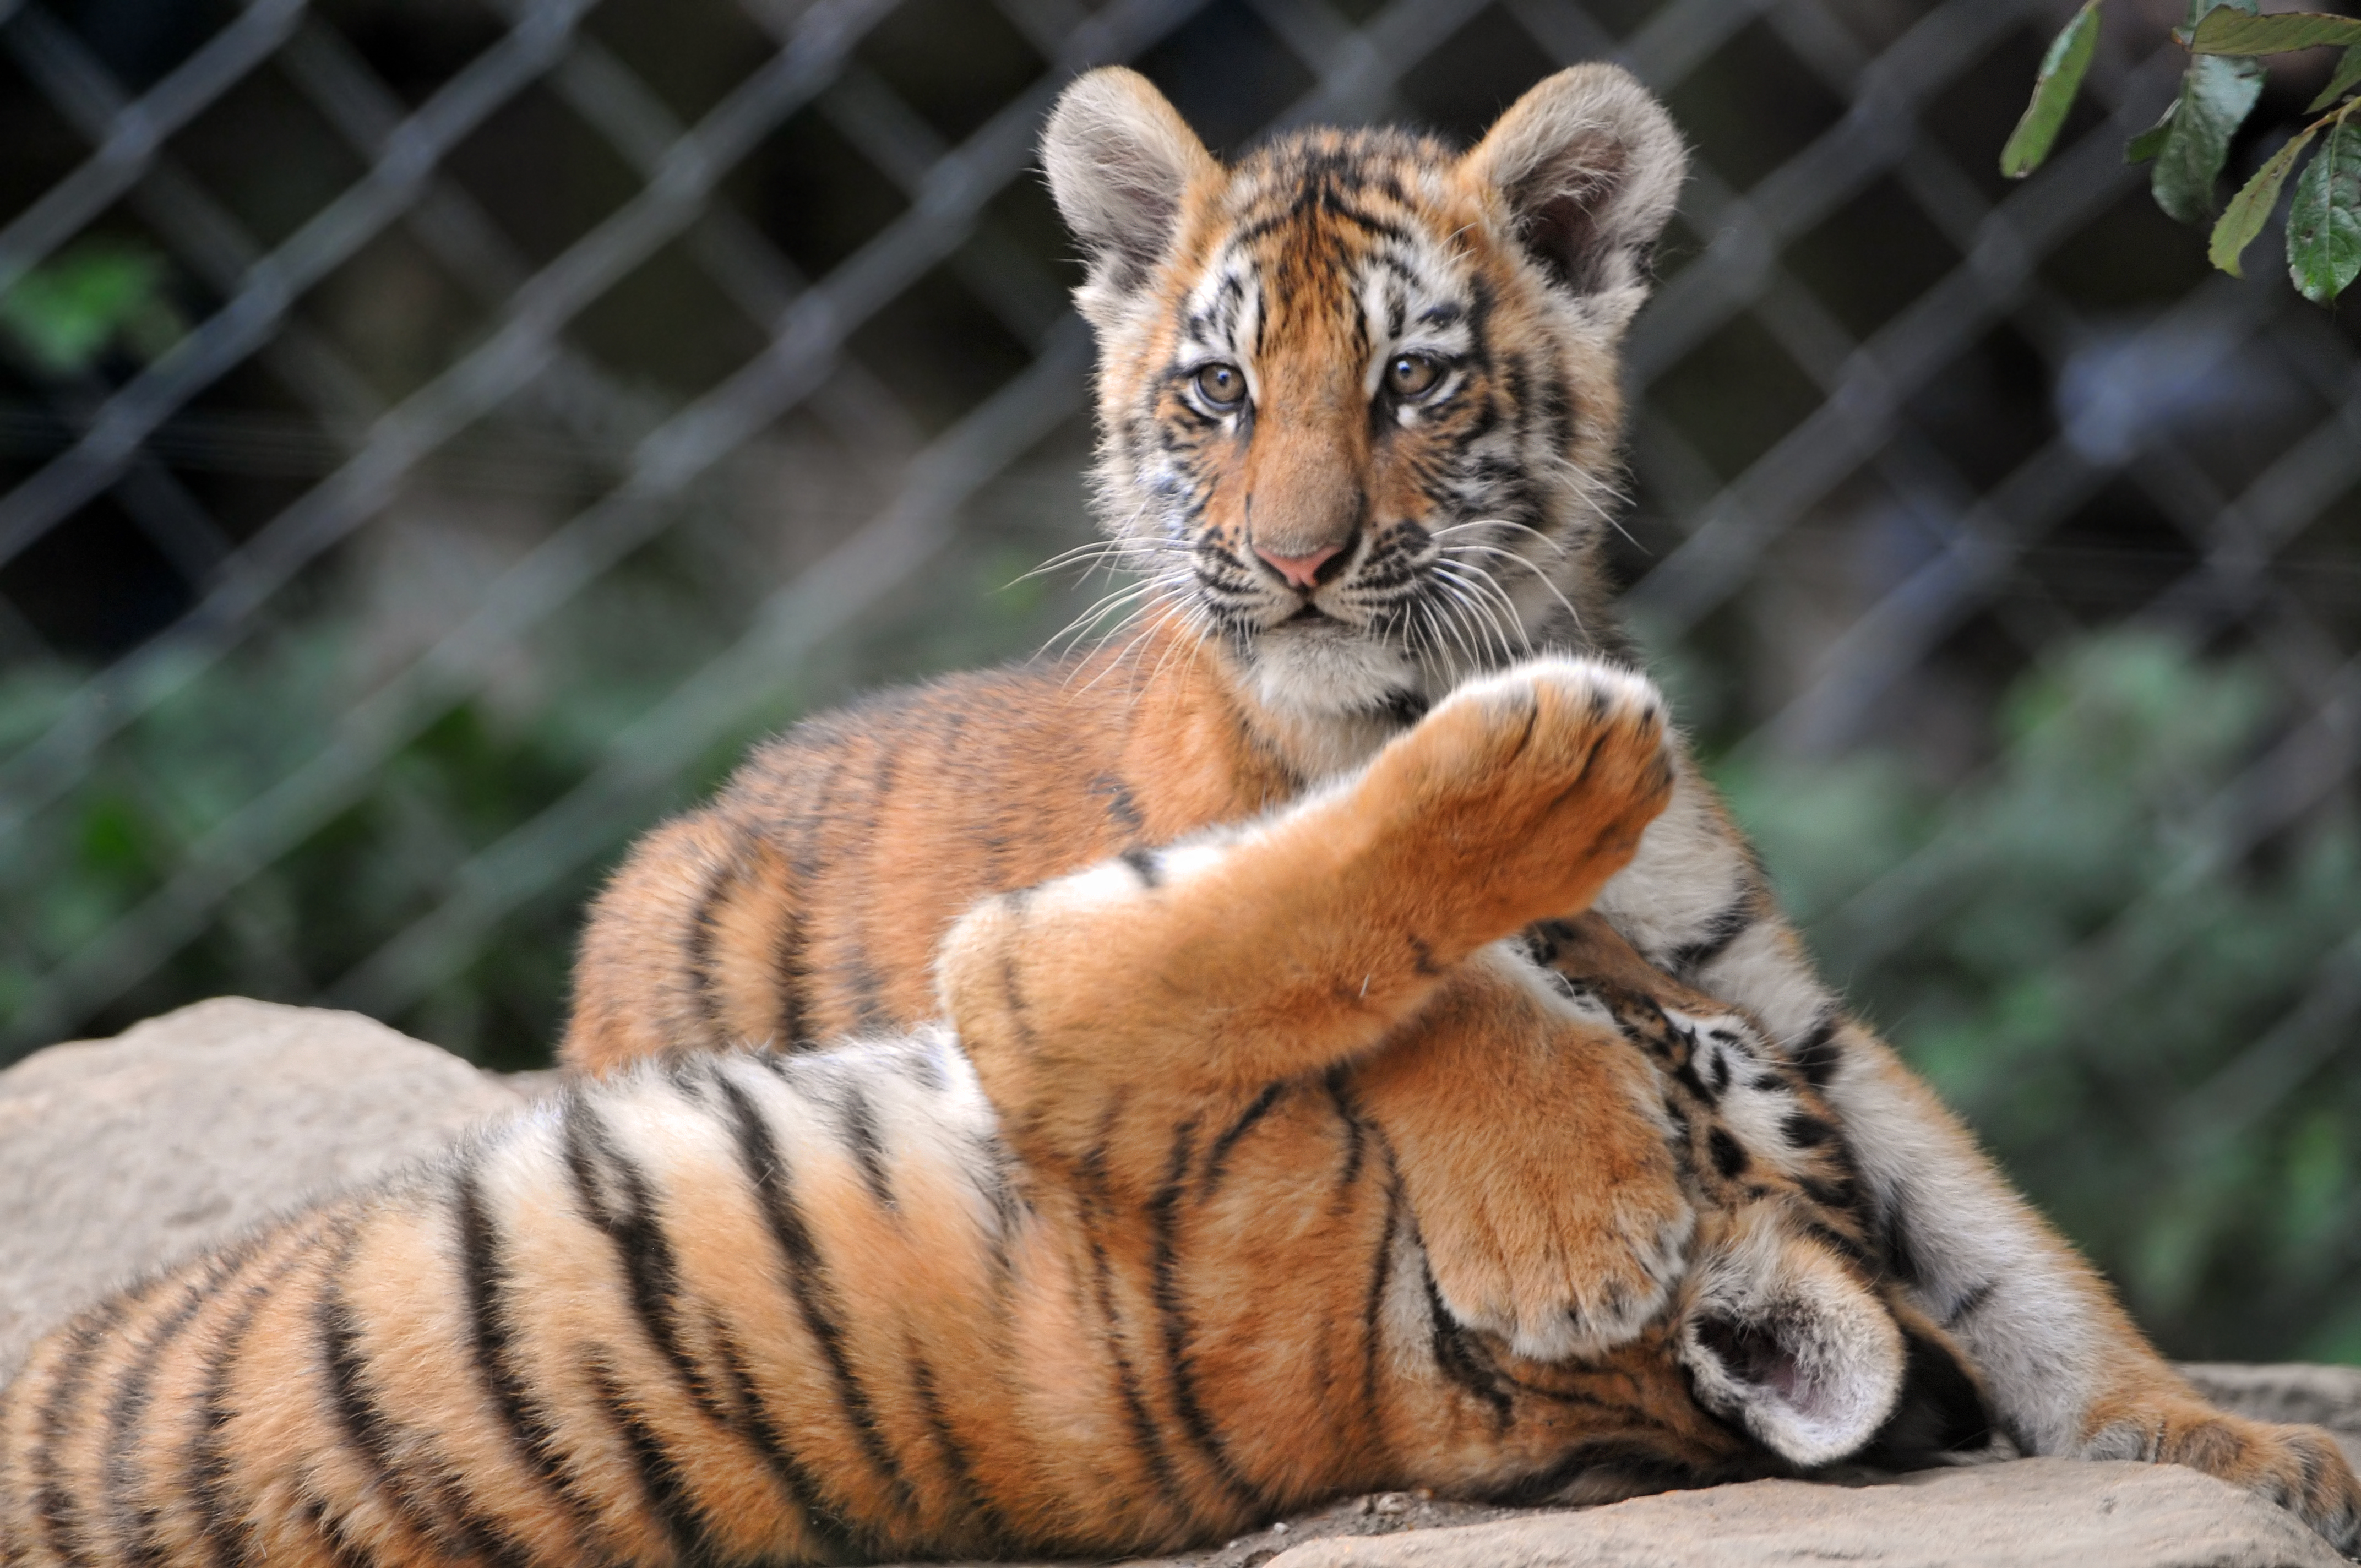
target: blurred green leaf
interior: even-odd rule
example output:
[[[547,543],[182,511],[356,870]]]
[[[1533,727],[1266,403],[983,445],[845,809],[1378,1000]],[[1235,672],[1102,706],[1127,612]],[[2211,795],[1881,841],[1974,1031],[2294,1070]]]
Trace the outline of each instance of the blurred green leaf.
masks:
[[[2156,123],[2148,129],[2130,138],[2125,147],[2125,159],[2128,165],[2150,160],[2159,154],[2169,135],[2180,102],[2177,96],[2165,109]]]
[[[2327,108],[2346,92],[2361,83],[2361,43],[2356,43],[2345,49],[2327,86],[2307,107],[2306,113],[2314,113]]]
[[[2218,268],[2233,276],[2243,276],[2239,263],[2244,251],[2264,227],[2297,160],[2317,133],[2318,126],[2307,127],[2268,160],[2231,201],[2213,230],[2209,247],[2209,259]]]
[[[2339,115],[2321,149],[2296,184],[2288,226],[2288,254],[2291,277],[2298,290],[2315,303],[2329,304],[2361,271],[2361,129],[2349,108]]]
[[[2100,0],[2088,0],[2051,42],[2039,67],[2030,102],[2001,152],[2000,165],[2003,175],[2017,180],[2027,176],[2048,158],[2091,63],[2099,33]]]
[[[2259,98],[2267,69],[2255,60],[2202,55],[2193,58],[2183,77],[2180,96],[2163,143],[2157,155],[2150,186],[2159,208],[2177,220],[2193,225],[2207,223],[2213,215],[2214,186],[2225,163],[2232,137]]]
[[[74,375],[85,369],[126,332],[152,341],[153,318],[161,307],[160,291],[167,274],[164,260],[143,247],[93,241],[28,272],[0,299],[0,323],[40,367],[55,375]]]
[[[2361,44],[2361,19],[2316,13],[2246,16],[2229,9],[2217,9],[2203,16],[2192,31],[2189,48],[2198,54],[2249,56],[2287,52],[2323,46]]]

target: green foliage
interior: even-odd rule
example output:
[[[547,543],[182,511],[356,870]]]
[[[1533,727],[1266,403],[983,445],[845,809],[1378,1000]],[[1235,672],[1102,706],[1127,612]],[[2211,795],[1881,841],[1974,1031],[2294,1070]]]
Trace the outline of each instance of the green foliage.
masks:
[[[2290,210],[2288,248],[2291,278],[2299,291],[2316,303],[2327,304],[2361,273],[2361,125],[2353,118],[2356,104],[2340,113],[2323,147],[2298,182]]]
[[[2361,1352],[2361,1200],[2352,1150],[2361,1149],[2361,1064],[2349,1048],[2350,1013],[2301,1005],[2319,988],[2361,997],[2361,955],[2336,945],[2361,925],[2361,839],[2341,817],[2305,824],[2250,853],[2225,852],[2209,811],[2278,724],[2261,672],[2239,663],[2203,663],[2167,639],[2120,632],[2092,640],[2021,685],[2006,707],[1995,764],[1965,791],[1938,793],[1877,755],[1826,763],[1724,767],[1721,779],[1830,973],[1982,1133],[2025,1187],[2124,1287],[2139,1318],[2180,1354],[2347,1357]]]
[[[2307,113],[2317,113],[2332,105],[2347,92],[2361,85],[2361,43],[2356,43],[2346,48],[2329,82],[2307,107]]]
[[[2318,14],[2263,16],[2244,13],[2226,7],[2202,16],[2190,37],[2190,47],[2198,53],[2230,56],[2252,56],[2297,51],[2314,47],[2361,44],[2361,19]]]
[[[159,356],[182,334],[182,323],[162,294],[169,269],[162,258],[145,247],[93,239],[27,272],[0,297],[0,326],[38,369],[58,377],[81,374],[116,344],[126,345],[145,359]]]
[[[2099,0],[2089,0],[2051,43],[2040,65],[2031,102],[2004,148],[2001,157],[2002,172],[2013,178],[2021,178],[2047,159],[2091,62],[2096,45],[2100,21]]]
[[[2282,148],[2235,196],[2214,229],[2209,244],[2209,258],[2214,266],[2234,276],[2243,276],[2239,259],[2268,219],[2290,172],[2315,136],[2317,129],[2308,127]]]
[[[2258,57],[2340,45],[2345,49],[2331,82],[2306,112],[2332,111],[2299,131],[2248,180],[2213,224],[2207,254],[2215,267],[2240,277],[2242,255],[2265,226],[2294,170],[2318,141],[2318,150],[2294,188],[2286,244],[2291,280],[2304,297],[2325,307],[2361,274],[2361,127],[2353,118],[2361,96],[2332,108],[2361,85],[2361,19],[2312,13],[2258,16],[2257,0],[2191,0],[2187,25],[2173,34],[2192,53],[2177,95],[2156,124],[2127,142],[2125,158],[2134,163],[2154,160],[2151,192],[2160,210],[2184,223],[2202,225],[2215,215],[2215,190],[2235,137],[2259,101],[2265,71]],[[2022,179],[2045,161],[2090,60],[2097,33],[2099,0],[2089,0],[2052,43],[2038,71],[2031,104],[2000,155],[2003,174]]]
[[[2195,225],[2213,217],[2215,208],[2214,190],[2228,156],[2231,139],[2260,97],[2264,74],[2261,65],[2250,60],[2198,57],[2188,67],[2163,142],[2155,156],[2150,189],[2159,209],[2180,222]]]

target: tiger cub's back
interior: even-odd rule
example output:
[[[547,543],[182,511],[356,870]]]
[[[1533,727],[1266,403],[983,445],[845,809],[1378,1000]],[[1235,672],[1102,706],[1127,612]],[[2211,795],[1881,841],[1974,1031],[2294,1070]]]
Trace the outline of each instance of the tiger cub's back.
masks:
[[[932,958],[949,925],[983,896],[1039,883],[1137,845],[1162,843],[1213,823],[1250,816],[1292,795],[1300,787],[1193,665],[1203,654],[1148,639],[1092,659],[961,674],[874,696],[805,722],[753,752],[711,803],[642,838],[591,909],[576,967],[572,1012],[561,1055],[568,1065],[601,1074],[635,1060],[766,1042],[783,1048],[851,1034],[906,1028],[936,1014]]]

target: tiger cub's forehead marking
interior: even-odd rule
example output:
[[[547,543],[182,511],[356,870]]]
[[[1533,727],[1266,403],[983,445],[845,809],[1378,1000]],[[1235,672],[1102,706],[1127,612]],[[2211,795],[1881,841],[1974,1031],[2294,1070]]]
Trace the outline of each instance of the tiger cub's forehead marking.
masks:
[[[1476,342],[1477,286],[1460,231],[1438,232],[1433,215],[1405,199],[1396,178],[1358,181],[1339,194],[1337,170],[1326,167],[1290,184],[1265,182],[1232,210],[1229,234],[1215,246],[1180,308],[1179,357],[1184,367],[1220,358],[1237,361],[1256,391],[1256,361],[1274,318],[1323,319],[1353,332],[1365,354],[1364,393],[1374,394],[1389,356],[1409,350],[1453,359],[1471,353]]]

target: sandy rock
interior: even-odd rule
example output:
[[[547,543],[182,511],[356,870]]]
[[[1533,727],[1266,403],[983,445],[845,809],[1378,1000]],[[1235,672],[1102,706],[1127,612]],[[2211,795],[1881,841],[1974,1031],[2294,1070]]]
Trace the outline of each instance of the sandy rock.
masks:
[[[2180,1467],[2039,1459],[1927,1472],[1856,1486],[1776,1480],[1643,1497],[1603,1508],[1385,1537],[1316,1541],[1268,1558],[1270,1568],[1766,1568],[1770,1565],[1842,1563],[1897,1568],[2334,1568],[2345,1561],[2287,1513],[2210,1477]]]
[[[221,997],[146,1021],[113,1039],[61,1044],[0,1071],[0,1382],[32,1337],[117,1281],[241,1230],[322,1189],[361,1179],[437,1150],[471,1122],[520,1106],[524,1095],[449,1054],[355,1014]]]

